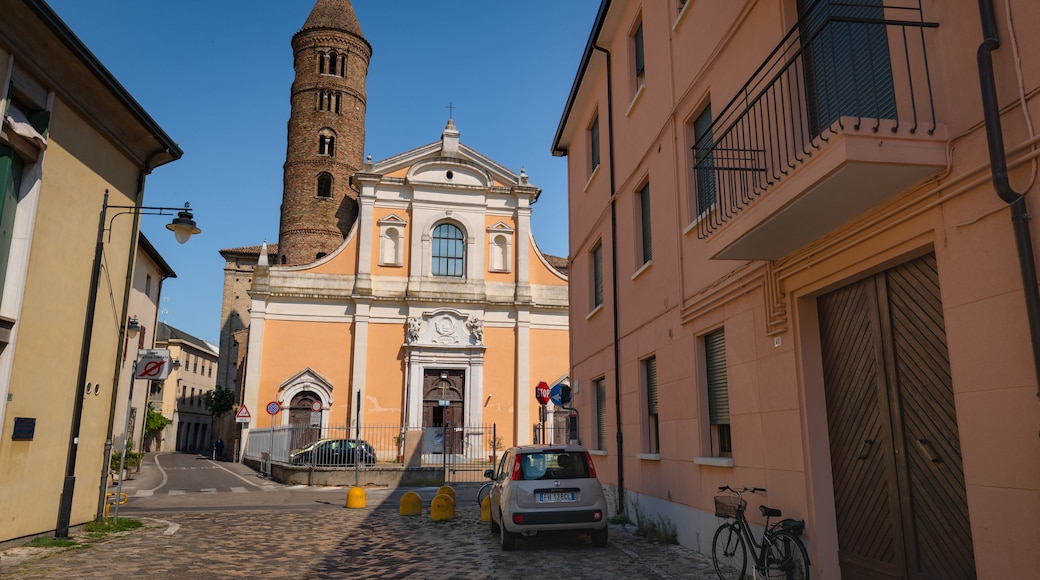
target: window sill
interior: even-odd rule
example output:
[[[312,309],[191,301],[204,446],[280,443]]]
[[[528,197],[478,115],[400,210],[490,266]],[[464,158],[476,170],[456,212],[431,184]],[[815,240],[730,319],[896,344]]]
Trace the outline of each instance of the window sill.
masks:
[[[694,457],[694,464],[699,465],[703,465],[719,467],[733,467],[734,463],[732,457]]]
[[[653,265],[653,260],[649,260],[642,265],[631,277],[631,280],[634,280],[640,276]]]
[[[640,460],[651,461],[660,461],[661,457],[659,453],[637,453],[636,458]]]
[[[634,109],[640,100],[645,91],[645,81],[640,84],[625,114],[626,117],[630,117]]]
[[[587,321],[604,309],[603,304],[599,304],[590,312],[585,317]]]
[[[590,455],[597,456],[607,456],[608,452],[605,450],[587,450]]]
[[[587,181],[583,189],[583,193],[587,193],[592,183],[595,179],[599,172],[602,165],[602,162],[594,168]]]

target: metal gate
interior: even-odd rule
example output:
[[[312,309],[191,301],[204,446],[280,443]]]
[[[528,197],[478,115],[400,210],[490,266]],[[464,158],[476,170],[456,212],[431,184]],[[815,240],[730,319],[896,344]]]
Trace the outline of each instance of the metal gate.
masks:
[[[484,481],[484,471],[493,468],[495,462],[500,455],[502,446],[496,432],[496,425],[469,426],[463,427],[447,424],[443,427],[442,438],[443,444],[442,463],[444,470],[444,480],[446,484]],[[499,442],[496,446],[491,443]]]

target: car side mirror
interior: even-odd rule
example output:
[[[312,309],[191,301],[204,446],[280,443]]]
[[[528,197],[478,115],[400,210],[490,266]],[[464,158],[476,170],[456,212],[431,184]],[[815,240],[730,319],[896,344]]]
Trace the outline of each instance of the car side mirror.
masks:
[[[493,469],[489,469],[484,472],[484,477],[487,479],[494,479],[494,471]]]

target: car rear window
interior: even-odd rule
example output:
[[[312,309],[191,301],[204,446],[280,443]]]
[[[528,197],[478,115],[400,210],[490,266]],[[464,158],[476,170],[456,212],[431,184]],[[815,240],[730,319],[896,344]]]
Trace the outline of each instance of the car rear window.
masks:
[[[527,453],[520,456],[522,478],[526,480],[587,478],[589,473],[585,453],[581,452],[546,452]]]

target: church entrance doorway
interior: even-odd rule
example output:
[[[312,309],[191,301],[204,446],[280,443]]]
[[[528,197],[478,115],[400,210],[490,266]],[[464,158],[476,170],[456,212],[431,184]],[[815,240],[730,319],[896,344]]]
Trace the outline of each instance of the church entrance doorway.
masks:
[[[460,453],[462,449],[462,439],[464,423],[465,383],[465,371],[460,369],[425,369],[423,384],[423,405],[422,426],[425,432],[434,438],[431,451],[435,453]],[[427,445],[432,444],[428,435]]]
[[[299,449],[319,439],[321,429],[320,412],[316,413],[317,422],[313,420],[312,404],[320,399],[316,394],[308,391],[303,391],[293,397],[288,408],[289,416],[289,425],[292,429],[292,449]]]

